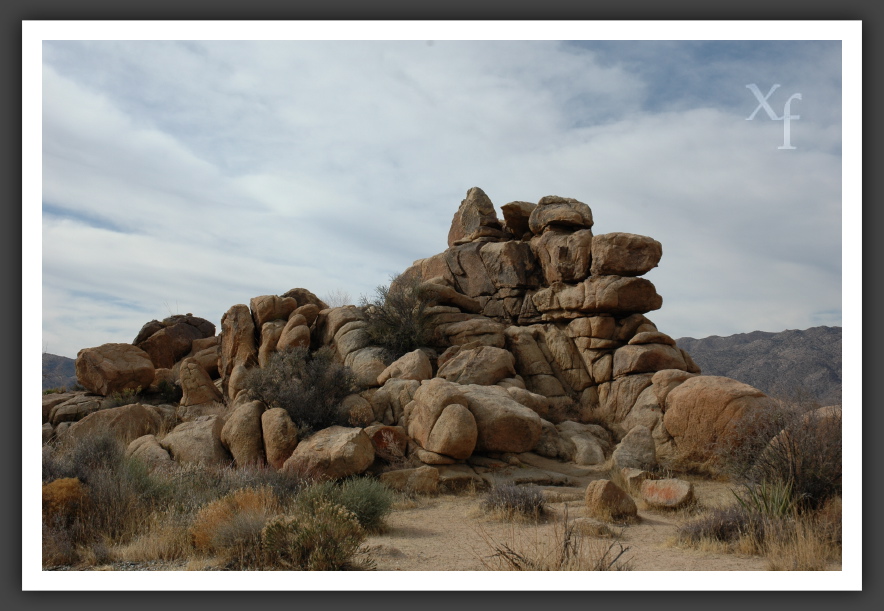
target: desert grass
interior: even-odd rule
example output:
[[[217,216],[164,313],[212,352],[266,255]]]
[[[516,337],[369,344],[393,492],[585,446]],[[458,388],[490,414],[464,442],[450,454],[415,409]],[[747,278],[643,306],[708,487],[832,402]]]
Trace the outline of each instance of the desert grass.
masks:
[[[493,520],[519,522],[541,522],[546,516],[548,510],[545,497],[538,487],[529,485],[496,484],[482,496],[479,508],[481,514]]]
[[[776,505],[773,512],[765,515],[742,504],[721,508],[715,508],[681,526],[672,545],[708,551],[722,552],[765,557],[769,570],[826,570],[834,566],[840,566],[842,550],[841,539],[841,518],[840,497],[829,501],[816,511],[800,511],[793,507],[787,514]]]
[[[566,507],[564,518],[554,523],[552,535],[545,534],[537,527],[528,530],[512,528],[508,537],[502,541],[495,540],[480,524],[477,528],[477,535],[487,548],[487,553],[477,555],[486,570],[501,571],[616,571],[631,570],[628,554],[630,548],[616,539],[610,540],[611,530],[597,537],[585,534],[585,522],[570,521]]]

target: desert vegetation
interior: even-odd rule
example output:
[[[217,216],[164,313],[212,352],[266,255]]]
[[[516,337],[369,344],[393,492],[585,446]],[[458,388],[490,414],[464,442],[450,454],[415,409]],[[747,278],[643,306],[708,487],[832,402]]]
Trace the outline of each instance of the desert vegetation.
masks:
[[[333,351],[326,347],[313,352],[306,347],[298,347],[273,353],[266,367],[250,369],[246,380],[245,387],[253,392],[255,397],[271,407],[281,407],[287,411],[293,422],[297,424],[304,434],[335,425],[347,425],[347,420],[340,410],[342,400],[357,390],[355,378],[350,369],[335,361]]]
[[[678,532],[678,543],[696,547],[716,547],[723,550],[764,556],[770,570],[822,570],[841,560],[841,409],[829,408],[820,409],[813,404],[779,401],[774,409],[747,416],[739,425],[744,442],[738,449],[718,456],[720,463],[734,484],[734,503],[728,506],[715,508],[683,525]]]
[[[386,348],[391,359],[395,359],[410,351],[432,344],[433,330],[432,320],[428,309],[430,302],[428,298],[421,290],[418,282],[402,280],[400,276],[394,276],[389,284],[376,287],[374,298],[363,297],[360,304],[364,309],[367,324],[366,331],[373,344]]]
[[[183,466],[151,472],[142,462],[125,457],[122,445],[110,436],[92,436],[75,443],[50,448],[43,460],[43,515],[42,538],[44,567],[63,565],[87,568],[116,561],[177,563],[184,568],[192,564],[230,570],[331,570],[371,568],[361,549],[367,532],[380,530],[393,502],[393,494],[377,481],[359,477],[339,483],[306,481],[291,474],[260,467],[242,468]]]

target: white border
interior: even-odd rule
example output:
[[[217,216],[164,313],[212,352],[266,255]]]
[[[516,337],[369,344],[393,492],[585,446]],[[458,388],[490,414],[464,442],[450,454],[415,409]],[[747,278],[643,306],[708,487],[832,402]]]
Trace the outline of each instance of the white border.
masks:
[[[861,21],[739,22],[618,22],[544,21],[540,22],[400,21],[289,22],[63,21],[26,21],[22,23],[22,112],[23,311],[22,342],[24,363],[37,363],[37,347],[26,333],[39,324],[32,303],[24,300],[42,291],[42,278],[35,261],[42,260],[39,207],[33,203],[41,200],[41,68],[42,40],[444,40],[842,40],[843,133],[842,162],[843,375],[844,431],[844,570],[826,573],[662,572],[623,573],[573,574],[563,573],[533,574],[474,572],[351,573],[109,572],[42,572],[34,535],[39,529],[39,514],[35,509],[36,488],[23,483],[38,481],[34,472],[40,461],[33,422],[22,418],[23,468],[22,590],[127,590],[131,589],[190,590],[667,590],[862,590],[861,498],[862,482],[861,343],[862,99],[862,25]],[[23,367],[22,389],[36,388],[36,371]],[[34,412],[30,401],[23,405],[23,415]]]

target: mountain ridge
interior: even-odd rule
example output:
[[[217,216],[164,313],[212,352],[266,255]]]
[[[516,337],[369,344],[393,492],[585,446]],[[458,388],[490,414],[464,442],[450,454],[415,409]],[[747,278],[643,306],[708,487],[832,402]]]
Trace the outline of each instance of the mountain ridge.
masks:
[[[842,381],[841,343],[842,327],[819,326],[803,330],[791,329],[779,332],[756,331],[728,336],[710,336],[698,339],[687,337],[676,339],[677,344],[689,353],[705,375],[717,375],[729,377],[750,384],[771,396],[787,399],[810,400],[827,405],[841,403]]]

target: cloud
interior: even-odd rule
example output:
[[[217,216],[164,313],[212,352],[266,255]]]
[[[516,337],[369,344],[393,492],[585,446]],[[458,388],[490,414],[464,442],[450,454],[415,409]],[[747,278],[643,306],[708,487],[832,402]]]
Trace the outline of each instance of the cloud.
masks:
[[[44,331],[58,353],[73,356],[79,348],[109,341],[130,341],[143,322],[168,315],[171,303],[219,324],[223,311],[252,297],[302,286],[320,294],[342,289],[354,297],[369,292],[415,260],[443,251],[451,218],[469,187],[481,186],[497,205],[554,194],[578,198],[593,208],[596,232],[625,231],[649,235],[664,243],[662,265],[648,275],[665,299],[663,309],[650,315],[661,329],[677,337],[841,324],[840,47],[835,43],[719,43],[397,42],[252,42],[60,41],[43,43],[43,261]],[[783,84],[770,103],[780,109],[788,93],[803,92],[791,133],[796,151],[782,151],[783,123],[761,117],[746,121],[757,103],[745,85],[755,81],[765,93],[774,79]]]

